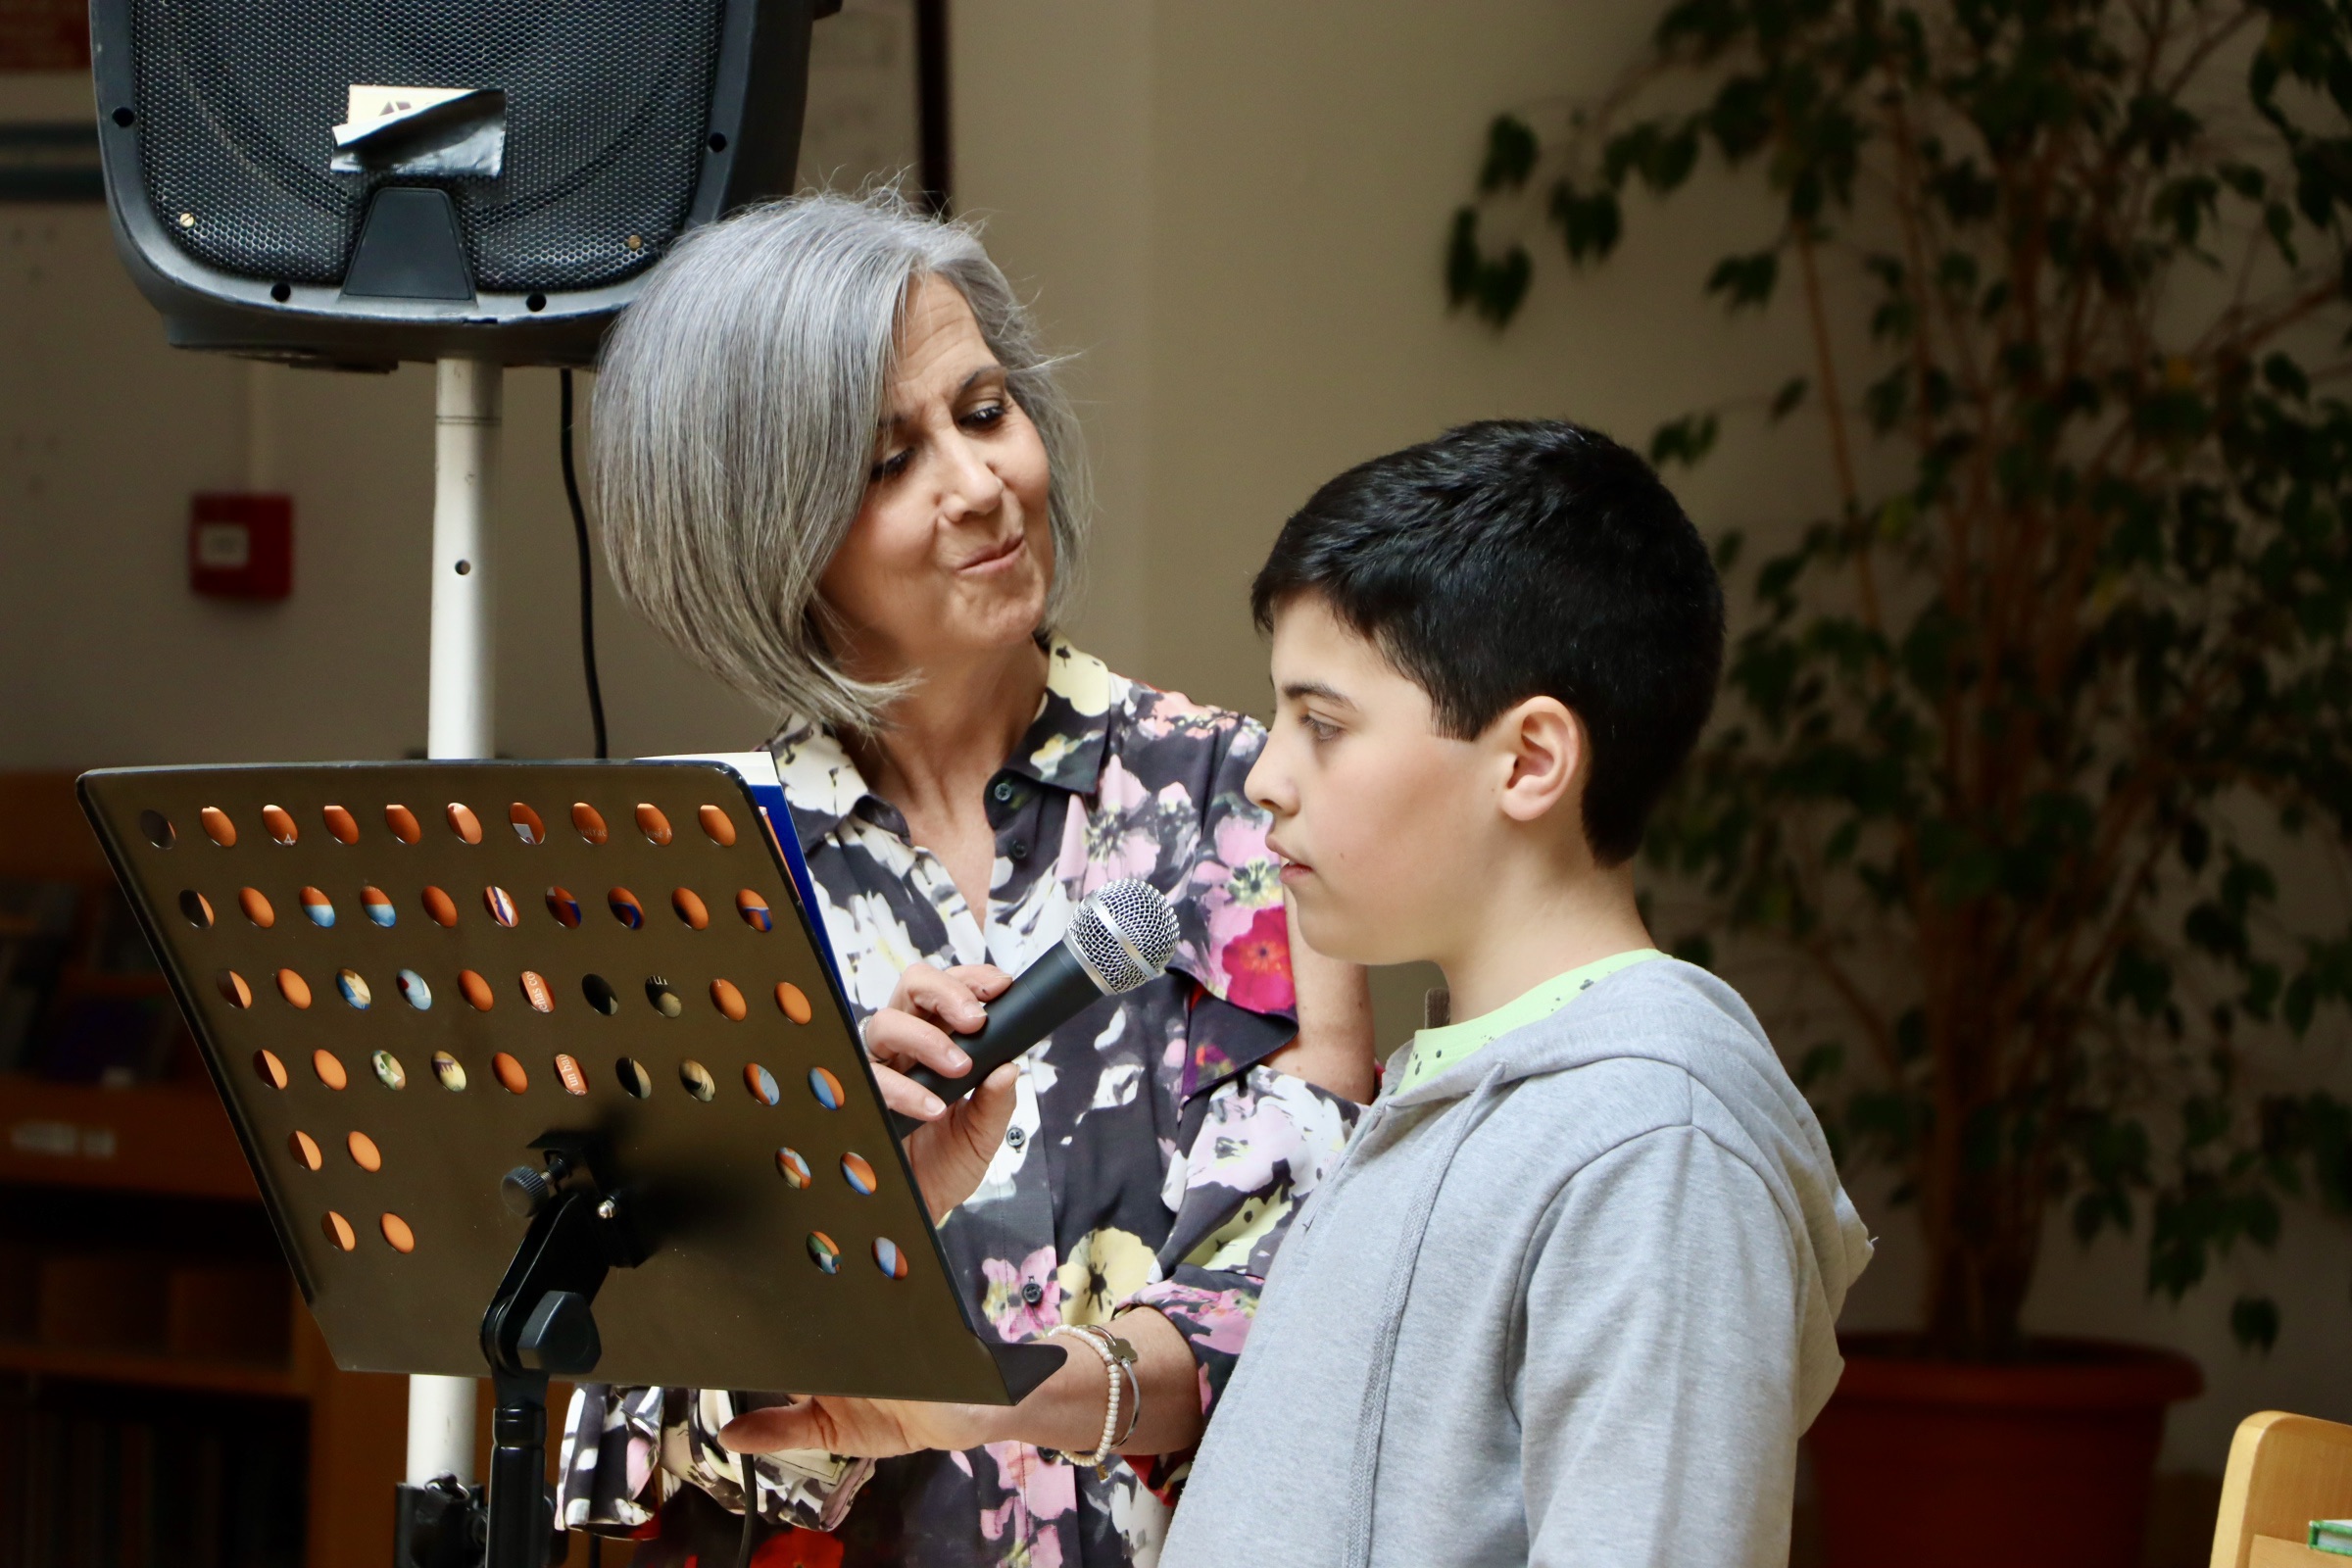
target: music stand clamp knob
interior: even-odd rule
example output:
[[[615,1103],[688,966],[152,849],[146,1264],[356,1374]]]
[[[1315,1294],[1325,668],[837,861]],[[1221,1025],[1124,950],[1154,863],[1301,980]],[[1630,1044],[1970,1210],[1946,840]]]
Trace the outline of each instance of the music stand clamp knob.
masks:
[[[510,1212],[520,1218],[528,1218],[537,1214],[555,1191],[554,1184],[546,1174],[529,1166],[516,1166],[501,1179],[501,1199]]]
[[[601,1338],[587,1298],[573,1291],[555,1291],[544,1295],[527,1318],[517,1344],[518,1358],[526,1368],[559,1376],[591,1372],[601,1357]]]

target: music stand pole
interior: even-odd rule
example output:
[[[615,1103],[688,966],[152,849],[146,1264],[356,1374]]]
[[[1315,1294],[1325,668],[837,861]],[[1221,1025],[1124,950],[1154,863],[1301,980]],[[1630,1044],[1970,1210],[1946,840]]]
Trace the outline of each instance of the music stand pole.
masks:
[[[494,755],[494,636],[491,522],[502,430],[503,368],[493,363],[452,359],[436,363],[435,463],[427,756],[436,760],[489,759]],[[419,1375],[410,1379],[406,1480],[416,1487],[448,1474],[464,1486],[472,1484],[477,1379]]]

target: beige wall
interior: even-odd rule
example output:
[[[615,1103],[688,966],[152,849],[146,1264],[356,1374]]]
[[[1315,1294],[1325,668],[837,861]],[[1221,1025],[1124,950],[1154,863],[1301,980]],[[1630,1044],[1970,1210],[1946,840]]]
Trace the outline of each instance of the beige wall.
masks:
[[[1441,241],[1495,110],[1602,87],[1645,26],[1645,10],[1523,3],[1333,5],[981,3],[959,9],[955,36],[959,206],[987,220],[993,251],[1036,291],[1051,333],[1072,351],[1102,482],[1103,566],[1084,632],[1107,651],[1208,701],[1261,707],[1265,672],[1246,613],[1246,583],[1282,519],[1339,468],[1464,419],[1498,414],[1571,414],[1636,442],[1693,401],[1771,389],[1790,348],[1780,326],[1731,325],[1696,306],[1696,282],[1727,231],[1770,232],[1754,202],[1704,191],[1640,224],[1618,263],[1569,290],[1548,279],[1508,335],[1446,314],[1438,282]],[[1811,452],[1804,437],[1778,449],[1775,493],[1744,492],[1726,464],[1688,484],[1689,501],[1713,523],[1751,522],[1812,498]]]
[[[1441,241],[1493,112],[1595,90],[1634,47],[1654,8],[1488,0],[1241,4],[1231,0],[963,0],[955,14],[955,136],[961,206],[988,217],[993,251],[1036,295],[1053,340],[1070,351],[1102,500],[1094,593],[1076,631],[1122,669],[1208,700],[1263,709],[1263,651],[1247,623],[1245,583],[1282,518],[1340,466],[1481,415],[1571,415],[1635,441],[1685,407],[1769,391],[1794,358],[1788,322],[1729,323],[1697,298],[1711,257],[1769,231],[1751,195],[1699,187],[1635,220],[1617,261],[1581,280],[1548,264],[1523,320],[1504,336],[1446,313],[1438,285]],[[0,208],[0,767],[270,758],[386,757],[422,744],[431,388],[425,371],[348,379],[174,355],[120,272],[97,209]],[[2179,1311],[2141,1298],[2137,1250],[2111,1240],[2085,1257],[2058,1238],[2032,1308],[2033,1327],[2175,1343],[2203,1359],[2215,1392],[2174,1420],[2167,1463],[2217,1471],[2236,1417],[2268,1403],[2352,1418],[2352,1364],[2339,1354],[2352,1248],[2342,1228],[2296,1214],[2277,1259],[2241,1257]],[[554,460],[554,376],[511,375],[500,585],[500,746],[516,755],[577,754],[587,737],[572,636],[573,561]],[[621,615],[604,591],[601,629],[616,754],[741,745],[758,737],[763,715],[689,671]],[[186,592],[182,544],[187,493],[254,480],[291,489],[298,509],[297,592],[279,607],[220,606]],[[1677,486],[1704,527],[1785,524],[1823,502],[1818,429],[1800,423],[1770,438],[1734,421],[1716,460]],[[1907,1322],[1917,1271],[1906,1220],[1868,1189],[1857,1195],[1886,1240],[1848,1315],[1861,1326]],[[2268,1361],[2239,1357],[2222,1328],[2231,1296],[2257,1286],[2278,1292],[2288,1315],[2285,1343]],[[0,78],[0,116],[76,100],[74,85]],[[1400,1038],[1419,978],[1388,978],[1387,1045]],[[1788,1017],[1794,1002],[1760,972],[1759,1004]]]
[[[102,207],[0,206],[0,767],[60,767],[137,762],[397,757],[423,744],[433,392],[429,367],[374,377],[304,371],[173,352],[116,260]],[[504,499],[498,533],[498,744],[514,755],[582,755],[590,737],[577,656],[573,548],[558,471],[556,375],[521,370],[507,377]],[[753,743],[762,730],[758,712],[688,670],[624,616],[606,588],[600,628],[614,747],[623,754]],[[202,600],[186,587],[185,526],[192,492],[248,487],[290,491],[296,507],[295,593],[281,605]],[[0,76],[0,117],[88,113],[86,89],[71,79]]]
[[[1480,416],[1566,415],[1637,442],[1686,409],[1765,396],[1800,364],[1790,319],[1730,322],[1698,297],[1704,271],[1724,251],[1762,242],[1772,226],[1752,194],[1699,182],[1666,206],[1634,205],[1627,243],[1606,269],[1576,278],[1546,256],[1524,318],[1503,335],[1446,312],[1439,281],[1442,237],[1475,172],[1486,122],[1503,106],[1532,111],[1605,87],[1656,14],[1652,4],[1566,5],[1529,0],[1362,0],[1350,5],[1227,0],[966,0],[955,30],[959,201],[989,219],[992,251],[1033,288],[1056,341],[1073,351],[1102,479],[1102,572],[1080,635],[1130,670],[1203,699],[1262,710],[1267,700],[1262,648],[1247,621],[1246,585],[1282,518],[1346,465]],[[2276,1257],[2240,1254],[2179,1310],[2144,1298],[2138,1245],[2110,1239],[2087,1253],[2057,1232],[2028,1316],[2032,1329],[2172,1344],[2202,1360],[2213,1392],[2174,1416],[2165,1463],[2218,1473],[2236,1419],[2271,1404],[2352,1420],[2352,1363],[2340,1354],[2352,1245],[2342,1225],[2295,1212]],[[1703,527],[1773,531],[1826,508],[1821,427],[1799,420],[1769,436],[1752,416],[1729,418],[1719,454],[1675,486]],[[1873,1182],[1857,1192],[1884,1244],[1846,1314],[1850,1327],[1913,1324],[1919,1260],[1907,1219]],[[2225,1331],[2230,1300],[2256,1289],[2277,1293],[2286,1316],[2285,1340],[2269,1359],[2242,1357]],[[1803,1009],[1776,973],[1759,969],[1753,991],[1766,1014],[1789,1019]],[[1388,987],[1385,1045],[1408,1027],[1410,983]]]

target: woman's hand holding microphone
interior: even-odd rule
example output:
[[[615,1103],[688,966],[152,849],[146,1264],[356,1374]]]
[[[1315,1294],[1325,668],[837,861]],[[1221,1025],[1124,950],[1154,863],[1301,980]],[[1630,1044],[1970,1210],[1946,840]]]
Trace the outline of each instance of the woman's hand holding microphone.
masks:
[[[970,1058],[951,1034],[976,1032],[987,1020],[985,1004],[1011,985],[1011,977],[992,965],[967,965],[942,970],[918,963],[903,972],[888,1005],[868,1018],[862,1036],[883,1099],[890,1109],[924,1123],[903,1141],[935,1225],[976,1189],[1003,1144],[1016,1102],[1017,1065],[999,1066],[971,1095],[949,1105],[902,1070],[918,1064],[952,1080],[970,1070]]]

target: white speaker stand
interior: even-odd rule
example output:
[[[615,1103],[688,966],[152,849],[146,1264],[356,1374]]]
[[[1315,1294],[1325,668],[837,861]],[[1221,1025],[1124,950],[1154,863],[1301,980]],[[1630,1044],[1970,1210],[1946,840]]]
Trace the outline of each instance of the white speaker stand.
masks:
[[[427,754],[433,760],[488,759],[494,756],[495,635],[492,521],[502,434],[503,368],[495,363],[453,359],[436,362],[435,464]],[[450,1475],[464,1487],[473,1484],[477,1379],[422,1375],[411,1377],[405,1480],[417,1487]]]

